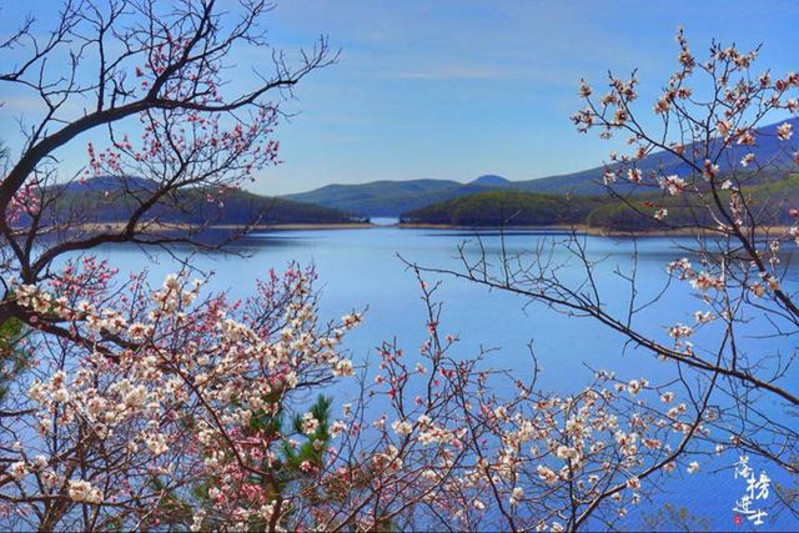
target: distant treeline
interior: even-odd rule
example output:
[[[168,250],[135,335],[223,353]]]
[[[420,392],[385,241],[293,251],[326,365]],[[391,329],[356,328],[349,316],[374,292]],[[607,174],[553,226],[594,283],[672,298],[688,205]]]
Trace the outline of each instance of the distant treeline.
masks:
[[[667,196],[660,192],[645,193],[623,198],[550,195],[507,190],[483,193],[457,198],[411,211],[401,216],[401,223],[412,223],[480,227],[517,226],[547,226],[577,224],[615,231],[641,231],[715,225],[710,213],[703,205],[709,198],[709,193],[685,193],[676,197]],[[741,190],[747,205],[756,212],[761,223],[773,225],[786,225],[791,223],[789,208],[799,205],[799,173],[780,180],[745,187]],[[653,216],[659,208],[665,208],[668,213],[662,221]],[[720,191],[719,195],[726,207],[730,199],[730,191]]]
[[[279,198],[263,196],[239,190],[229,190],[222,192],[205,188],[197,188],[177,191],[166,196],[147,211],[142,221],[156,221],[164,223],[212,226],[216,225],[227,226],[297,224],[334,224],[368,222],[367,218],[342,210]],[[49,203],[43,216],[44,224],[52,223],[79,222],[90,212],[92,223],[110,223],[125,222],[144,200],[148,199],[156,185],[141,178],[99,177],[82,184],[76,183],[56,186],[47,193],[57,197],[58,201]]]

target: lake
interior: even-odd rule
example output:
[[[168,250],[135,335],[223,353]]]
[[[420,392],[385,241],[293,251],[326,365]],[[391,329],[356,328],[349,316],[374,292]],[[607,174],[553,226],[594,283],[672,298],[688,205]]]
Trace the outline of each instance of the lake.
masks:
[[[396,337],[411,358],[426,335],[424,310],[417,281],[397,255],[429,267],[457,267],[458,245],[469,240],[474,251],[475,232],[454,230],[403,229],[389,226],[366,229],[279,231],[255,234],[236,247],[246,258],[219,254],[194,256],[191,263],[201,270],[214,273],[211,288],[230,291],[233,297],[245,296],[254,286],[255,279],[274,267],[279,269],[292,260],[317,266],[322,291],[321,308],[322,318],[336,318],[353,310],[367,309],[364,324],[349,335],[346,344],[356,362],[369,358],[377,344]],[[596,369],[616,370],[623,379],[646,377],[652,381],[670,376],[674,365],[665,364],[644,353],[624,349],[622,338],[590,320],[565,317],[541,305],[524,306],[528,302],[514,295],[494,292],[467,282],[432,276],[427,281],[444,281],[438,295],[444,305],[440,331],[460,336],[459,353],[471,358],[481,348],[497,348],[487,356],[491,366],[512,369],[519,377],[532,375],[527,345],[531,340],[543,371],[540,387],[565,393],[580,390],[593,375],[584,362]],[[638,281],[642,299],[658,293],[667,281],[665,264],[684,255],[678,239],[653,237],[635,240],[603,237],[585,237],[590,256],[605,259],[597,268],[597,277],[609,306],[623,312],[630,286],[613,271],[629,269],[633,250],[638,252]],[[745,489],[740,480],[733,480],[732,465],[738,458],[729,452],[713,462],[703,462],[701,473],[693,476],[674,473],[655,504],[641,504],[651,510],[668,501],[709,520],[712,529],[733,529],[733,505]],[[667,291],[658,305],[641,314],[640,327],[666,342],[665,328],[677,322],[693,323],[692,313],[701,307],[685,286],[678,285]],[[103,248],[97,255],[120,267],[123,272],[149,268],[152,280],[159,283],[165,274],[177,270],[177,264],[162,252],[148,257],[134,247]],[[557,235],[533,231],[512,231],[504,236],[509,252],[532,251],[539,242],[553,242]],[[480,236],[489,255],[499,254],[501,241],[497,232],[485,231]],[[797,527],[790,517],[785,515],[759,529]],[[793,341],[769,341],[769,351],[794,352]],[[563,277],[578,283],[584,272],[573,267],[564,269]],[[567,250],[555,249],[556,260],[568,260]],[[797,270],[789,272],[790,284],[797,281]],[[641,524],[634,512],[627,525]],[[756,317],[750,328],[758,328]]]

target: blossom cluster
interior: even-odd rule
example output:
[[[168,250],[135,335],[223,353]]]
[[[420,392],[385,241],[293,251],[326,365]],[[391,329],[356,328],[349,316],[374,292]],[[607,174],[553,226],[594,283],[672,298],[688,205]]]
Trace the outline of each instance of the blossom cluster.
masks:
[[[345,315],[338,326],[319,327],[311,290],[314,271],[291,266],[282,276],[272,273],[267,281],[260,283],[257,295],[242,302],[228,303],[224,295],[201,297],[204,280],[190,280],[185,273],[167,276],[161,287],[146,289],[142,278],[133,278],[124,297],[109,299],[110,284],[103,290],[88,284],[84,293],[74,283],[82,277],[82,269],[71,263],[49,284],[12,286],[17,305],[38,317],[33,326],[42,330],[31,335],[40,353],[55,324],[67,323],[78,352],[57,364],[42,360],[27,390],[29,415],[19,418],[17,430],[24,434],[13,455],[2,459],[9,462],[6,475],[20,488],[6,497],[18,501],[17,512],[25,512],[25,502],[67,494],[73,505],[90,504],[109,512],[125,508],[130,518],[147,516],[147,502],[156,502],[162,490],[175,490],[187,481],[216,480],[223,486],[238,485],[239,492],[252,485],[240,473],[264,472],[288,437],[253,429],[253,419],[289,407],[293,396],[313,382],[323,384],[354,373],[353,364],[338,351],[343,335],[362,320],[358,314]],[[93,275],[103,268],[91,259],[82,263]],[[253,510],[243,506],[231,514],[246,519]],[[159,478],[157,490],[146,480]],[[307,418],[307,425],[319,424]],[[64,506],[65,518],[71,507]]]
[[[598,130],[600,137],[607,139],[617,134],[624,135],[633,152],[621,155],[613,152],[603,174],[604,185],[611,186],[623,175],[633,185],[654,189],[658,186],[670,198],[689,191],[692,197],[685,202],[697,211],[708,208],[710,212],[709,220],[721,231],[732,232],[732,225],[741,227],[752,221],[743,211],[751,212],[740,192],[741,185],[753,180],[752,176],[773,163],[783,165],[790,160],[799,165],[799,151],[792,147],[793,123],[785,120],[773,129],[758,129],[765,117],[774,112],[799,113],[799,99],[792,95],[799,87],[799,74],[791,72],[777,79],[769,71],[756,76],[751,70],[758,50],[745,52],[713,42],[708,61],[700,62],[692,52],[681,28],[676,35],[679,48],[678,67],[653,105],[652,112],[663,121],[663,133],[652,133],[642,128],[642,119],[636,113],[639,81],[635,72],[626,80],[610,73],[607,93],[596,97],[594,88],[585,80],[580,80],[579,95],[587,105],[571,117],[579,133]],[[689,84],[698,73],[706,75],[716,88],[715,99],[704,101],[695,97]],[[767,160],[756,161],[755,150],[761,136],[774,136],[781,149]],[[678,163],[679,174],[673,173],[674,165],[640,167],[639,163],[655,151],[665,151]],[[647,202],[647,207],[654,208],[651,217],[660,221],[667,219],[669,212],[665,197],[662,202]],[[717,191],[729,191],[729,206],[715,205],[722,200]],[[724,169],[720,163],[729,161],[731,153],[738,161],[738,167],[731,161]],[[685,127],[706,121],[707,128]],[[716,191],[716,197],[707,201],[707,194]],[[728,209],[731,217],[719,213]],[[798,234],[794,229],[791,238]]]

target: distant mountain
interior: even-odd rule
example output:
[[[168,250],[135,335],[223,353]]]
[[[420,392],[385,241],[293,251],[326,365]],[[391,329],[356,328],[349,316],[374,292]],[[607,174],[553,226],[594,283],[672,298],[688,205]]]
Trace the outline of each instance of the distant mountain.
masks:
[[[103,193],[126,189],[136,191],[153,191],[157,186],[156,182],[152,180],[144,178],[132,176],[123,176],[101,175],[81,181],[73,181],[63,185],[57,185],[53,187],[59,188],[66,193],[92,193],[101,192]]]
[[[266,197],[243,191],[232,190],[220,194],[215,190],[209,199],[208,188],[188,188],[176,192],[150,209],[144,220],[158,220],[171,223],[222,225],[243,225],[255,223],[266,225],[283,224],[333,224],[365,221],[364,217],[340,210],[315,204],[303,203],[282,198]],[[71,219],[75,213],[92,212],[91,223],[110,223],[126,221],[137,206],[137,199],[145,200],[158,186],[155,182],[144,178],[121,176],[100,176],[83,181],[54,186],[60,201],[43,214],[45,223]]]
[[[430,205],[472,194],[501,190],[515,190],[538,193],[588,195],[604,195],[605,191],[602,182],[604,166],[572,173],[523,181],[511,181],[496,175],[484,175],[466,184],[448,180],[378,181],[364,184],[342,185],[330,185],[309,192],[289,195],[285,197],[292,200],[308,202],[372,216],[396,216]],[[795,130],[799,136],[799,119],[794,118],[757,129],[757,145],[752,147],[735,145],[725,152],[726,156],[719,164],[722,171],[730,171],[746,153],[753,153],[760,164],[770,163],[777,166],[789,164],[789,158],[780,152],[783,143],[776,139],[776,127],[786,121],[793,124]],[[639,168],[646,173],[653,170],[684,176],[690,174],[690,167],[675,155],[659,152],[650,155],[638,162]],[[624,190],[624,183],[620,181],[618,187]],[[685,153],[691,153],[688,146]]]
[[[288,195],[284,197],[290,200],[316,204],[370,216],[397,216],[401,213],[442,201],[461,196],[493,189],[496,186],[488,187],[473,183],[465,185],[454,181],[445,180],[424,179],[404,181],[379,181],[362,184],[346,185],[333,184],[305,193]]]
[[[504,177],[496,175],[483,175],[469,183],[472,185],[486,187],[497,187],[502,188],[512,186],[512,182]]]
[[[776,131],[777,127],[785,122],[792,123],[794,131],[799,131],[799,119],[793,118],[756,129],[757,144],[753,146],[733,145],[726,149],[719,163],[721,172],[728,172],[734,168],[741,169],[740,161],[745,154],[754,153],[755,161],[762,165],[769,164],[775,167],[784,167],[791,164],[790,156],[784,152],[785,142],[777,140]],[[602,182],[604,166],[573,173],[525,181],[517,181],[511,182],[513,188],[531,192],[556,193],[569,193],[583,195],[601,194],[605,192]],[[637,162],[637,166],[645,173],[656,169],[667,174],[676,174],[683,177],[691,173],[691,167],[677,156],[663,152],[656,152]],[[688,155],[692,149],[689,145],[684,152]],[[618,185],[623,188],[623,183]]]

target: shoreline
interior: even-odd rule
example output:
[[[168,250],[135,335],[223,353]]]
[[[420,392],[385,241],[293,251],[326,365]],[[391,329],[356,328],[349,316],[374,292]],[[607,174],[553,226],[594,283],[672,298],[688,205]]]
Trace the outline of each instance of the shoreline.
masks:
[[[469,231],[498,231],[505,230],[510,231],[539,230],[543,232],[565,232],[582,234],[591,236],[608,237],[667,237],[671,236],[680,237],[692,236],[700,234],[708,234],[725,235],[720,232],[704,228],[689,228],[634,230],[615,230],[579,224],[573,225],[526,225],[504,226],[468,226],[448,224],[416,223],[399,223],[392,226],[401,229],[431,229]],[[770,226],[757,228],[757,234],[776,233],[784,233],[789,230],[789,226]]]
[[[317,230],[352,229],[366,229],[380,226],[367,222],[355,222],[351,223],[299,223],[277,224],[258,224],[250,227],[250,232],[259,231]],[[201,228],[183,223],[157,223],[153,224],[143,224],[138,227],[138,231],[147,231],[159,233],[167,232],[196,230]],[[82,224],[75,228],[84,231],[120,231],[124,229],[126,223],[115,222],[111,223],[101,223]],[[234,231],[244,229],[248,226],[233,224],[223,224],[204,227],[201,232],[210,231]]]
[[[296,223],[252,226],[251,231],[287,231],[318,230],[358,229],[369,229],[381,226],[371,223],[358,222],[356,223]],[[240,230],[244,226],[228,225],[221,225],[217,226],[210,226],[208,230]]]
[[[251,227],[249,232],[314,231],[346,230],[386,228],[461,231],[468,232],[495,231],[539,231],[543,233],[575,233],[589,236],[623,238],[668,237],[687,237],[697,235],[723,235],[722,233],[702,228],[655,229],[645,230],[614,230],[581,224],[571,225],[524,225],[502,226],[469,226],[450,224],[416,223],[398,223],[386,225],[367,222],[354,222],[352,223],[296,223],[259,225]],[[158,233],[197,229],[185,224],[159,224],[146,229]],[[81,226],[80,230],[99,231],[119,231],[124,225],[120,223],[110,223],[106,224],[87,224]],[[230,224],[209,226],[202,231],[231,231],[242,230],[245,226]],[[757,234],[776,233],[786,233],[790,228],[786,226],[770,226],[757,229]]]

